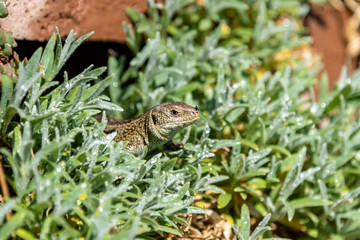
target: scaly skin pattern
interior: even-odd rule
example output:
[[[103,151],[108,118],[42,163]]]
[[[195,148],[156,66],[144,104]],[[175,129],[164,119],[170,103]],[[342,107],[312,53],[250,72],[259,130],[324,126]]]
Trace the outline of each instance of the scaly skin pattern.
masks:
[[[146,147],[151,150],[165,143],[173,138],[177,132],[190,125],[199,119],[199,108],[190,106],[183,102],[168,102],[156,106],[150,109],[146,112],[135,119],[127,120],[122,120],[111,117],[107,118],[108,122],[104,132],[107,133],[117,132],[117,134],[113,141],[127,141],[126,149],[137,156],[142,155]]]

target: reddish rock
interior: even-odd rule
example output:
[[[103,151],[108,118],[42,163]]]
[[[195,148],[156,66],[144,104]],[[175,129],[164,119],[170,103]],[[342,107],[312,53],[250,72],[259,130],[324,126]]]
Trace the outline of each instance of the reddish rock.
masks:
[[[357,63],[356,59],[352,59],[346,55],[346,47],[347,43],[344,34],[344,27],[346,22],[350,15],[350,13],[344,9],[339,11],[325,4],[312,4],[311,9],[308,15],[305,19],[305,24],[308,26],[310,34],[313,39],[313,48],[322,56],[322,60],[324,64],[325,70],[328,74],[329,78],[329,89],[333,88],[340,75],[343,66],[346,65],[351,73],[356,69]]]
[[[11,0],[8,8],[9,16],[0,20],[0,26],[6,30],[13,32],[14,36],[17,40],[29,40],[44,41],[48,40],[57,25],[62,36],[67,36],[71,28],[80,36],[89,32],[96,31],[89,40],[96,41],[119,42],[124,42],[126,38],[122,25],[123,20],[129,22],[125,11],[127,7],[131,7],[140,12],[144,12],[147,7],[146,0],[76,0],[78,1],[70,0]]]

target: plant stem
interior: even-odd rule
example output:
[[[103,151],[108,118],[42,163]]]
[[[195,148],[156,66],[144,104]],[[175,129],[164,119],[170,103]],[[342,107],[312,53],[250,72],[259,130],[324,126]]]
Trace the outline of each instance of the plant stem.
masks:
[[[2,192],[4,197],[3,198],[1,194],[0,197],[0,201],[4,203],[6,202],[4,201],[10,197],[9,192],[8,186],[6,180],[5,173],[3,168],[2,159],[2,155],[0,155],[0,184],[1,192]],[[8,221],[11,217],[11,213],[10,211],[6,213],[6,220]]]

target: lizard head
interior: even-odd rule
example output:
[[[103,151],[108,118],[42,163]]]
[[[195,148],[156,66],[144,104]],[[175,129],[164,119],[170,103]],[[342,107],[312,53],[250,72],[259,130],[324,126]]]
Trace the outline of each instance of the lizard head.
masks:
[[[183,128],[190,125],[199,119],[200,114],[199,113],[199,108],[190,106],[183,102],[170,102],[168,103],[164,103],[157,106],[151,109],[151,118],[153,123],[160,132],[168,138],[168,137],[172,138],[175,134]]]

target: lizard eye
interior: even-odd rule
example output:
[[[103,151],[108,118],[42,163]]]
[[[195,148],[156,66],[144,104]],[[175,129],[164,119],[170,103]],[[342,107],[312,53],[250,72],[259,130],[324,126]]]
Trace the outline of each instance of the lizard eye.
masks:
[[[177,115],[179,113],[175,110],[171,110],[172,115]]]

